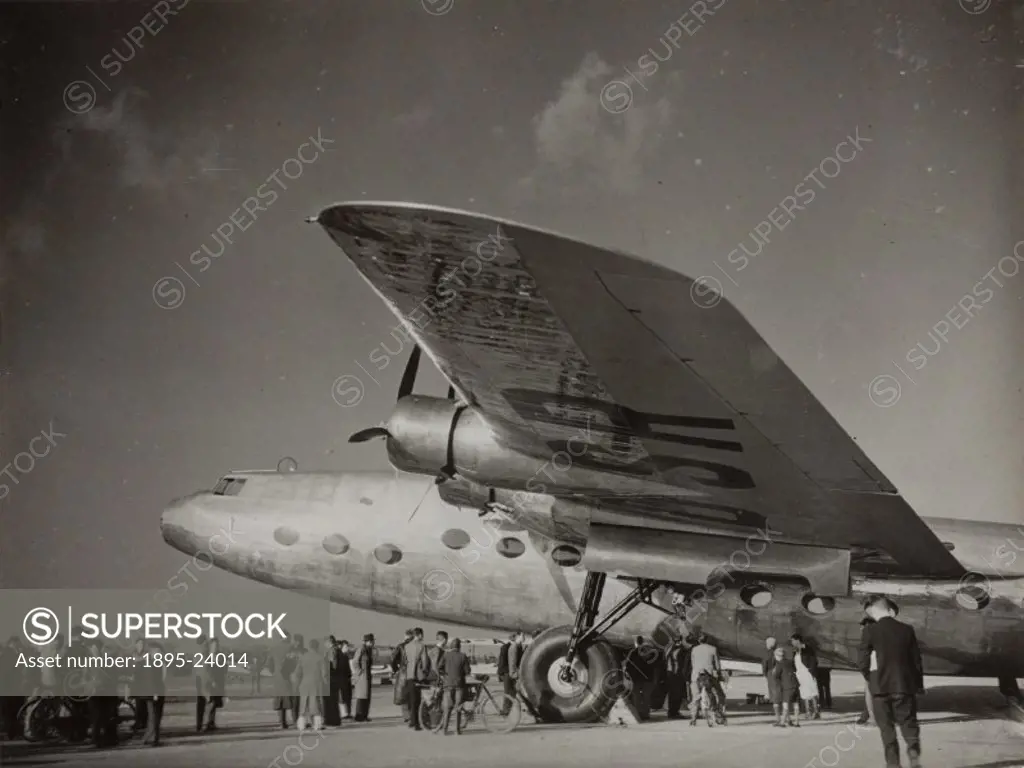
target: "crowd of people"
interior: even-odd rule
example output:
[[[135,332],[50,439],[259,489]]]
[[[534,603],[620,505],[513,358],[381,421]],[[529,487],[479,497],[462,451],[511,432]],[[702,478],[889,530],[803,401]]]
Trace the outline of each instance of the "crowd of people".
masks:
[[[864,706],[856,722],[875,725],[879,729],[888,766],[899,766],[898,728],[905,741],[911,767],[919,765],[920,739],[915,696],[924,690],[922,661],[913,628],[895,619],[900,609],[890,599],[879,596],[866,601],[858,663],[864,679]],[[639,720],[648,719],[661,690],[665,693],[668,718],[682,719],[681,709],[689,705],[691,725],[696,723],[699,712],[702,686],[706,686],[709,700],[720,723],[727,723],[723,685],[726,681],[716,647],[704,633],[697,632],[674,640],[663,649],[647,638],[637,636],[625,660],[629,699]],[[811,719],[821,719],[821,711],[832,709],[831,668],[821,663],[813,648],[800,633],[791,635],[787,646],[768,636],[762,667],[768,698],[775,715],[774,727],[799,727],[801,714]]]
[[[367,633],[358,647],[334,637],[306,642],[301,635],[288,636],[265,655],[255,653],[249,666],[253,694],[260,694],[263,670],[269,674],[280,728],[341,727],[344,721],[369,722],[373,676],[375,637]],[[924,690],[921,658],[913,628],[895,619],[899,608],[888,598],[878,597],[866,602],[859,662],[865,681],[865,704],[858,723],[873,722],[879,728],[888,765],[899,765],[898,727],[904,738],[911,766],[919,765],[920,743],[915,696]],[[658,687],[664,692],[668,718],[682,719],[681,709],[689,705],[691,725],[696,723],[701,700],[709,697],[721,723],[726,723],[724,676],[717,648],[703,632],[674,640],[664,651],[640,636],[624,659],[629,699],[641,721],[649,718]],[[63,702],[66,737],[73,742],[90,738],[97,748],[117,746],[120,697],[109,694],[118,687],[117,670],[101,667],[82,669],[74,691],[68,691],[67,664],[37,668],[15,667],[14,659],[29,651],[15,635],[0,651],[4,690],[34,690],[34,697],[53,697]],[[452,713],[456,713],[455,734],[461,733],[460,709],[471,674],[469,657],[462,650],[460,640],[441,630],[428,645],[421,627],[408,629],[389,657],[395,699],[409,728],[421,731],[420,706],[423,694],[441,697],[443,715],[432,730],[449,735]],[[801,712],[814,720],[832,706],[831,671],[800,634],[793,634],[786,647],[769,636],[762,668],[777,727],[799,727]],[[139,639],[134,646],[136,661],[124,694],[135,706],[134,733],[143,733],[143,744],[159,746],[168,669],[141,663],[143,654],[163,651],[160,643]],[[217,731],[216,714],[224,705],[226,668],[206,665],[195,670],[195,732]],[[520,661],[532,637],[517,631],[499,649],[497,672],[509,705],[516,698],[536,716],[520,689]],[[99,641],[84,642],[77,627],[68,642],[58,634],[48,654],[79,659],[103,655],[106,649]],[[24,696],[0,697],[0,724],[9,739],[22,737]],[[219,652],[217,638],[199,639],[203,655]]]
[[[346,720],[368,723],[370,713],[375,637],[368,633],[357,650],[347,641],[329,637],[322,647],[314,639],[306,649],[301,636],[291,637],[269,653],[266,667],[273,677],[274,707],[278,712],[281,729],[339,727]],[[432,644],[426,643],[423,628],[406,629],[404,638],[392,650],[389,663],[392,678],[393,702],[401,707],[403,721],[413,730],[423,730],[420,716],[422,695],[441,697],[442,718],[431,730],[450,735],[451,718],[455,714],[455,734],[461,734],[460,708],[471,676],[471,663],[458,638],[450,638],[447,632],[438,630]],[[508,696],[517,697],[519,661],[528,639],[524,632],[516,632],[499,650],[497,674]]]
[[[775,727],[800,727],[801,705],[808,718],[821,719],[821,709],[830,709],[832,705],[831,688],[831,669],[819,664],[816,653],[800,634],[792,634],[789,653],[773,636],[766,639],[767,655],[761,666],[767,682],[768,697],[776,716]]]
[[[119,745],[120,704],[126,698],[132,701],[135,712],[132,733],[142,734],[144,745],[159,746],[165,687],[166,669],[143,663],[142,654],[163,652],[162,645],[156,642],[138,639],[134,647],[135,662],[126,685],[118,676],[120,669],[103,665],[87,666],[89,657],[126,656],[122,648],[95,640],[84,641],[81,636],[82,627],[74,627],[69,640],[59,632],[42,655],[60,660],[51,666],[33,667],[15,665],[20,655],[37,656],[39,650],[25,646],[17,636],[11,637],[0,653],[0,669],[4,675],[3,691],[32,691],[31,695],[9,695],[0,697],[0,725],[9,740],[34,735],[25,731],[37,720],[23,717],[27,705],[42,707],[52,702],[51,711],[59,724],[62,736],[73,743],[89,739],[96,748],[110,748]],[[124,695],[116,695],[123,687]]]

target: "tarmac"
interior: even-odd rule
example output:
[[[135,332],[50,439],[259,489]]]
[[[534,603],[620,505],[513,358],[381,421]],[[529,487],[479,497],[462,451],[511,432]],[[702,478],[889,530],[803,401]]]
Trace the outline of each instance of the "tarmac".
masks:
[[[164,719],[163,744],[157,749],[140,746],[138,737],[111,751],[68,745],[13,742],[3,745],[0,762],[4,766],[116,766],[174,768],[280,768],[284,766],[378,768],[405,766],[443,766],[447,768],[496,768],[503,766],[566,768],[693,766],[701,768],[858,768],[884,765],[878,729],[854,724],[862,702],[859,675],[833,674],[834,709],[816,721],[805,721],[800,728],[774,729],[768,708],[745,704],[746,693],[764,693],[760,677],[734,677],[728,690],[730,719],[727,726],[689,725],[688,720],[669,720],[659,711],[646,723],[629,727],[602,725],[536,725],[527,714],[518,729],[505,735],[490,734],[476,722],[461,736],[446,737],[404,727],[389,686],[374,688],[370,723],[346,723],[339,729],[325,729],[322,735],[278,728],[268,699],[231,698],[218,714],[219,731],[212,734],[194,734],[194,704],[170,701]],[[924,768],[1024,768],[1024,726],[1010,718],[993,681],[927,678],[929,689],[920,699]]]

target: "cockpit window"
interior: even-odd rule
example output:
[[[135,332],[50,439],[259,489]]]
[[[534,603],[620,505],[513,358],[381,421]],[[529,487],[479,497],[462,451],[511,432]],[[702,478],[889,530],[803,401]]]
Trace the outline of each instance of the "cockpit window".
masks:
[[[246,482],[244,478],[235,478],[225,477],[220,480],[213,491],[214,495],[229,496],[235,496],[240,493]]]

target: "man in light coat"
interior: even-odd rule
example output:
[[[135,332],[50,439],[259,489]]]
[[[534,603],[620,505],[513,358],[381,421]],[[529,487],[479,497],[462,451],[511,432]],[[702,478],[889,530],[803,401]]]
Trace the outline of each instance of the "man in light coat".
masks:
[[[299,716],[297,720],[297,727],[301,732],[310,721],[314,730],[318,732],[322,731],[323,725],[322,700],[326,693],[326,682],[328,675],[327,662],[317,640],[312,638],[309,643],[309,647],[300,658],[296,672],[297,689],[300,700]]]

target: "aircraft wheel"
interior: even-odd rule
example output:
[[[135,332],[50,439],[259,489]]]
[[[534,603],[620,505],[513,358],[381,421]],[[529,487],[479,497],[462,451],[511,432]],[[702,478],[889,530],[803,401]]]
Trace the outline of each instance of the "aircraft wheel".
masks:
[[[574,676],[572,683],[561,680],[560,673],[565,667],[565,657],[571,633],[570,626],[552,627],[537,636],[525,651],[520,670],[521,685],[527,702],[543,721],[565,723],[593,722],[606,716],[624,687],[623,676],[613,647],[605,641],[598,639],[577,655],[572,665]]]

